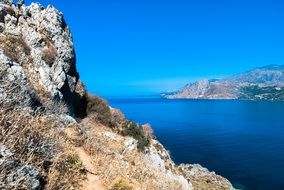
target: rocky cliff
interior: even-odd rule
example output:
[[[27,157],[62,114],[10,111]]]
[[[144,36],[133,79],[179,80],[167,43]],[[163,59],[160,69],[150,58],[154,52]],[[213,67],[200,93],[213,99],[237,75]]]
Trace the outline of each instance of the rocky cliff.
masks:
[[[70,31],[61,13],[52,6],[44,7],[36,3],[26,6],[22,0],[15,4],[7,0],[0,0],[0,7],[0,147],[0,189],[6,190],[15,189],[53,189],[109,189],[113,190],[124,189],[152,189],[163,190],[182,189],[186,190],[197,189],[234,189],[229,181],[222,177],[198,165],[183,164],[179,166],[174,163],[166,150],[155,138],[149,125],[140,126],[127,120],[120,111],[109,107],[105,101],[95,96],[88,95],[76,69],[76,58]]]
[[[78,102],[85,94],[84,86],[79,79],[79,76],[76,70],[76,57],[73,45],[71,33],[63,17],[62,13],[51,6],[44,8],[39,4],[32,3],[29,7],[20,2],[16,5],[9,1],[1,1],[0,8],[0,58],[3,65],[1,71],[7,73],[7,80],[14,81],[16,77],[21,84],[22,91],[26,91],[26,101],[29,102],[36,98],[46,100],[37,103],[52,103],[48,100],[54,100],[66,103],[70,115],[75,115],[74,108]],[[45,105],[46,108],[52,105]]]
[[[198,81],[194,83],[188,84],[181,89],[175,92],[170,93],[162,94],[163,97],[170,99],[232,99],[265,100],[284,100],[284,67],[280,65],[271,65],[263,67],[254,69],[250,71],[219,80],[210,80],[206,79]]]

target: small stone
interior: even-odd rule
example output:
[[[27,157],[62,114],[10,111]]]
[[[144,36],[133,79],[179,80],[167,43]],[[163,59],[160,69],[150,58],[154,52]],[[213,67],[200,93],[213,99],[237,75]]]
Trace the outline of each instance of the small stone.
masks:
[[[114,140],[116,140],[115,135],[111,132],[104,132],[103,135],[109,139]]]
[[[135,140],[131,138],[130,138],[126,140],[122,143],[127,147],[127,149],[131,151],[132,150],[136,148],[137,147],[137,143],[136,140]]]
[[[1,144],[0,145],[0,156],[3,157],[11,157],[13,154],[11,152],[5,145]]]

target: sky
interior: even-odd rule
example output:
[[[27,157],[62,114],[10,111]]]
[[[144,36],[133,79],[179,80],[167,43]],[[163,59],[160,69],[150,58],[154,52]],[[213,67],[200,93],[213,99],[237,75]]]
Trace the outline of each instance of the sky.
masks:
[[[190,82],[205,78],[220,78],[245,71],[257,67],[273,64],[284,64],[284,0],[278,0],[151,0],[84,0],[78,1],[56,0],[37,0],[45,6],[51,4],[63,12],[64,17],[72,32],[77,58],[77,67],[81,78],[90,92],[105,97],[141,96],[157,94],[161,92],[175,90]],[[30,0],[25,3],[30,4]]]

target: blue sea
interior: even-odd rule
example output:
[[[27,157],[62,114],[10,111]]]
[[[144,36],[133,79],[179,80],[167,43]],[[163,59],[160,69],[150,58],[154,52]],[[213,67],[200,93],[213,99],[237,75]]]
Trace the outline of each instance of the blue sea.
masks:
[[[248,190],[284,190],[284,102],[256,101],[218,100],[169,100],[157,98],[133,98],[129,99],[109,99],[110,106],[121,109],[125,113],[126,117],[141,124],[150,123],[154,130],[157,138],[170,152],[173,159],[176,163],[198,163],[207,168],[214,171],[230,180],[232,184],[236,187]]]

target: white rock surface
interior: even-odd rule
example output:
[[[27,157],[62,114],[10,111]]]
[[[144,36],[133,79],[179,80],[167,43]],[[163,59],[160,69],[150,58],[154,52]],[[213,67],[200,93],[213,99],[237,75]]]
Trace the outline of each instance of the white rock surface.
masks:
[[[124,146],[130,151],[131,151],[137,147],[137,141],[136,140],[132,138],[129,138],[123,142]]]
[[[11,1],[1,0],[0,3],[0,39],[12,38],[18,40],[20,47],[15,51],[18,55],[18,60],[9,60],[11,57],[4,56],[5,52],[5,44],[0,45],[0,59],[2,63],[9,65],[9,72],[15,74],[19,75],[20,78],[27,78],[30,84],[36,84],[36,86],[42,86],[45,92],[40,92],[50,94],[53,100],[64,100],[68,106],[70,114],[74,113],[73,97],[77,89],[80,89],[79,95],[84,95],[85,91],[84,86],[79,79],[79,76],[76,70],[76,64],[75,53],[71,33],[63,17],[63,14],[52,6],[44,7],[37,3],[33,3],[29,6],[25,6],[23,2],[19,2],[18,5],[11,4]],[[33,73],[32,77],[28,74],[23,72],[23,66],[28,64],[25,68],[29,68],[29,72]],[[21,48],[26,51],[20,52],[16,52]]]
[[[107,131],[109,132],[104,132],[103,135],[104,136],[109,139],[115,141],[116,139],[115,134],[111,132]]]

